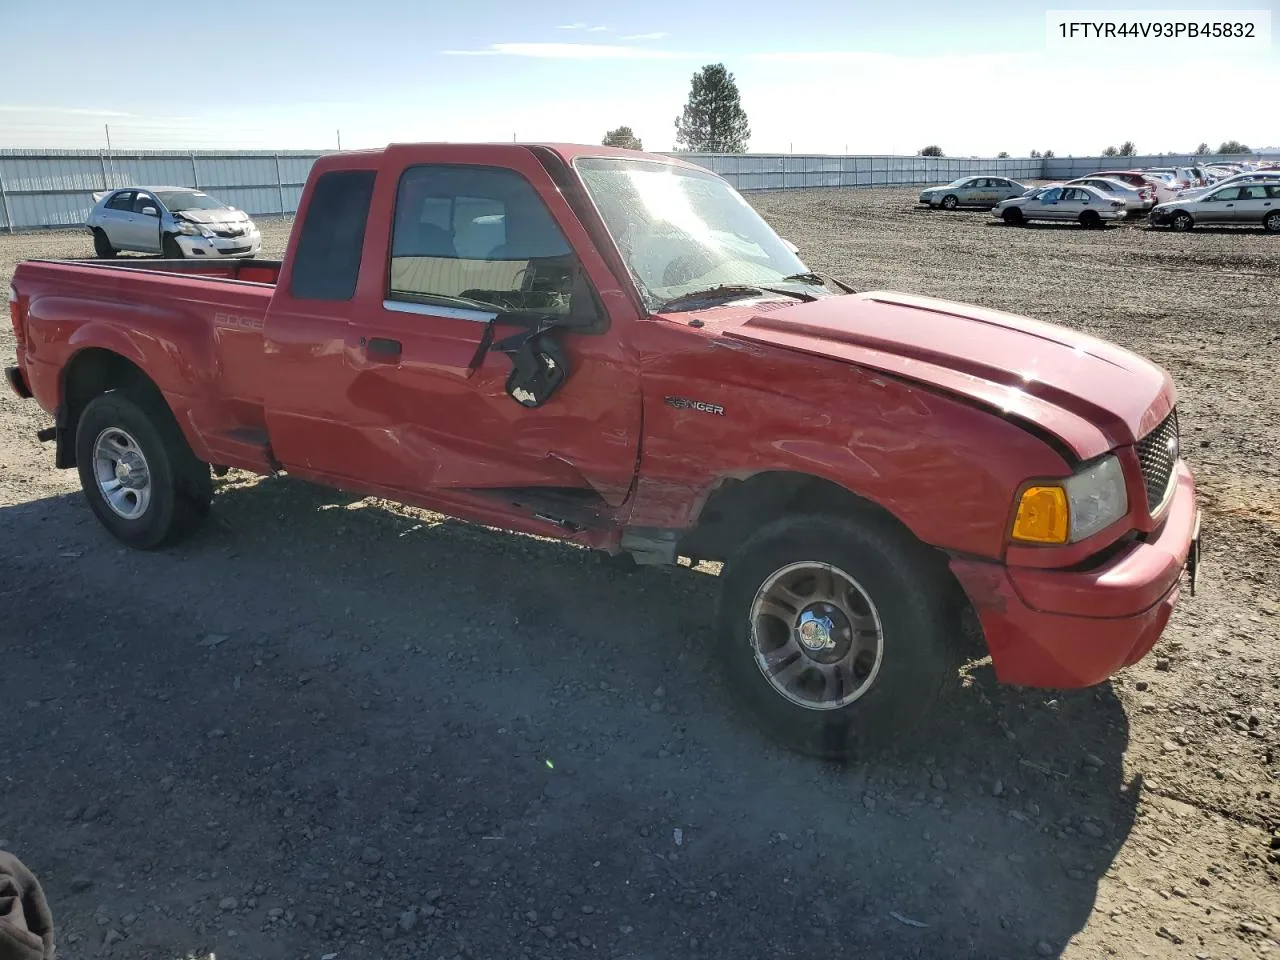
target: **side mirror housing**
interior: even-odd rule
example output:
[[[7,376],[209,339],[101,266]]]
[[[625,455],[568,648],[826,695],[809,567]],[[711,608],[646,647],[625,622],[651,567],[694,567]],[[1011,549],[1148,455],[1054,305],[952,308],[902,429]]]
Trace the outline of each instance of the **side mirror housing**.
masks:
[[[157,208],[153,206],[149,205],[142,208],[141,213],[146,216],[157,217],[159,216]]]

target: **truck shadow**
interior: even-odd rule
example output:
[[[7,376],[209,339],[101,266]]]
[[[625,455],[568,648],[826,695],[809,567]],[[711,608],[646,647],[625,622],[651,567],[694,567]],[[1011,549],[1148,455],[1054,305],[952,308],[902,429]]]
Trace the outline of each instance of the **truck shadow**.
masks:
[[[1058,954],[1091,916],[1099,882],[1130,833],[1141,783],[1123,779],[1128,720],[1111,686],[1066,693],[1000,688],[980,662],[969,669],[928,745],[873,764],[828,765],[785,752],[744,722],[719,682],[709,646],[716,577],[687,569],[617,572],[584,550],[386,507],[288,479],[247,482],[231,476],[215,499],[215,520],[185,545],[157,553],[129,552],[110,540],[75,494],[0,509],[5,618],[0,630],[12,690],[0,713],[18,743],[25,790],[5,800],[5,832],[40,876],[64,930],[101,939],[92,911],[144,862],[160,908],[128,931],[132,948],[280,957],[335,951],[361,957],[360,938],[399,937],[436,956],[465,945],[478,956],[515,955],[573,935],[621,957],[740,957],[747,942],[756,955],[979,958]],[[63,818],[74,802],[106,811],[91,822]],[[373,919],[355,920],[333,904],[349,896]],[[395,924],[411,906],[423,920],[406,931]],[[121,898],[109,910],[142,913]]]

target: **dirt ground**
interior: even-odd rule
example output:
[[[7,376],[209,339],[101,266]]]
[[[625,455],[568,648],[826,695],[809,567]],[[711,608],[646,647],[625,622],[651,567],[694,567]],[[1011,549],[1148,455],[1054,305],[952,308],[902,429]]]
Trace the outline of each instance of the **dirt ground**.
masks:
[[[1197,597],[1185,597],[1153,655],[1100,688],[1064,693],[998,687],[982,662],[971,668],[952,723],[930,751],[866,768],[827,766],[776,750],[734,714],[707,653],[715,577],[684,569],[619,573],[582,551],[289,482],[232,474],[219,483],[214,522],[186,545],[155,555],[124,550],[108,538],[34,432],[48,422],[33,404],[0,397],[0,847],[18,853],[46,884],[65,957],[338,958],[911,958],[1249,958],[1280,955],[1280,374],[1280,238],[1233,230],[1172,235],[1131,223],[1097,231],[1051,226],[1006,228],[985,213],[915,210],[913,190],[753,194],[753,201],[814,267],[841,275],[860,289],[891,288],[976,302],[1090,330],[1150,356],[1170,369],[1179,387],[1185,449],[1202,490],[1206,560]],[[89,255],[87,235],[60,231],[0,238],[0,290],[20,258]],[[269,256],[283,252],[288,224],[266,223]],[[1,323],[0,361],[13,357],[12,331]]]

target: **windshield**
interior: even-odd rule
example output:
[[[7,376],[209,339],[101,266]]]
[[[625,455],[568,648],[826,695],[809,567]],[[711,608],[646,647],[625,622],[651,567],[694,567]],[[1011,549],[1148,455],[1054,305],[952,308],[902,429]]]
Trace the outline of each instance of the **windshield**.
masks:
[[[777,285],[786,278],[809,270],[738,192],[714,174],[658,162],[607,158],[581,158],[574,164],[649,308],[685,294],[721,285]]]
[[[230,209],[229,205],[204,193],[196,191],[166,191],[155,194],[170,212],[181,212],[191,210],[223,210]]]

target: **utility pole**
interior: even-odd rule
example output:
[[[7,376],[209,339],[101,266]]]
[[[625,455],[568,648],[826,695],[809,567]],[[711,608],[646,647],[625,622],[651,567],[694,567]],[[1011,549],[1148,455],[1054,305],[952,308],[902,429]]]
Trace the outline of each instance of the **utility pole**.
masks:
[[[112,148],[109,130],[109,124],[104,123],[104,129],[106,134],[107,148],[107,153],[111,176],[111,184],[107,186],[109,190],[114,185],[115,181],[114,161],[112,153]]]
[[[341,151],[341,136],[340,129],[336,130],[337,136],[337,147],[338,151]]]

